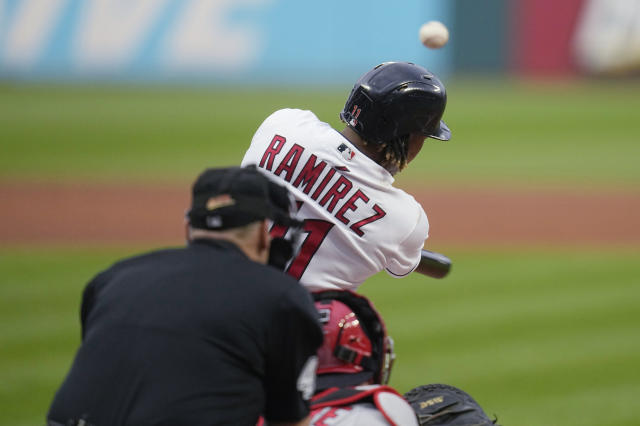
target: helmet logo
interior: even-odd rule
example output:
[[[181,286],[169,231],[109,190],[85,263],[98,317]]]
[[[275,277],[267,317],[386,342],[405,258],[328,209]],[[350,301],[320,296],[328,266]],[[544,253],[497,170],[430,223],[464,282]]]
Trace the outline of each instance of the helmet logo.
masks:
[[[351,119],[349,122],[349,125],[353,127],[355,127],[356,126],[358,122],[357,118],[358,118],[361,112],[361,108],[358,107],[358,105],[354,105],[352,110],[351,113],[352,118]]]

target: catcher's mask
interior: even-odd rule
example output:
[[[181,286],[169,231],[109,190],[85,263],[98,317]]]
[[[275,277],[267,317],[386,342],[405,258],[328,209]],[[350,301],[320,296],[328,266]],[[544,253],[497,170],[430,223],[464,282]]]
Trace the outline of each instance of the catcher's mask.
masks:
[[[367,382],[378,384],[387,384],[395,356],[393,350],[393,341],[386,333],[386,329],[381,317],[367,298],[350,291],[328,290],[313,293],[316,308],[319,313],[324,335],[323,344],[318,352],[317,391],[333,387],[355,386]]]
[[[437,77],[425,68],[409,62],[386,62],[377,66],[362,76],[355,84],[346,102],[344,109],[340,114],[340,118],[366,141],[377,145],[389,142],[418,131],[427,137],[445,141],[450,140],[451,132],[447,126],[441,119],[445,110],[447,99],[445,87]]]

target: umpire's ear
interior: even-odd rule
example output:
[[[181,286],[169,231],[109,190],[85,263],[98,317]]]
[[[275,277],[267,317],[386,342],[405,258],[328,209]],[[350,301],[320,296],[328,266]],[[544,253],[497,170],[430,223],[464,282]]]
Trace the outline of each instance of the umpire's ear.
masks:
[[[257,251],[262,263],[267,264],[271,245],[271,239],[269,231],[269,225],[267,219],[263,219],[260,225],[257,245]]]
[[[187,243],[191,241],[190,228],[190,223],[189,214],[190,210],[185,211],[184,220],[184,225],[185,239]]]
[[[184,225],[185,239],[187,243],[190,242],[191,239],[190,234],[190,225],[188,221],[185,221]]]

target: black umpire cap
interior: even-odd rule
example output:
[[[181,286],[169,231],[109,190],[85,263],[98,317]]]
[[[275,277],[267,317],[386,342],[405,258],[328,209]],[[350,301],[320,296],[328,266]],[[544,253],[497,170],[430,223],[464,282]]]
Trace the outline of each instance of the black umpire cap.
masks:
[[[270,180],[253,166],[243,167],[211,168],[203,171],[192,186],[192,203],[187,215],[191,227],[195,228],[213,230],[223,230],[243,226],[266,218],[271,219],[274,223],[286,226],[300,226],[300,222],[291,217],[294,203],[292,198],[286,188]]]

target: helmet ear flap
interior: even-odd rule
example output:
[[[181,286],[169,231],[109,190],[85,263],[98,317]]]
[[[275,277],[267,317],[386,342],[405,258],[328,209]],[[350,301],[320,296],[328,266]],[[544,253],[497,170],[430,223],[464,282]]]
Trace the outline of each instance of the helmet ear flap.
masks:
[[[367,94],[365,89],[360,85],[356,85],[352,91],[346,104],[340,115],[342,121],[364,139],[367,140],[367,136],[366,127],[375,122],[379,114],[375,111],[375,105],[373,101]],[[371,142],[376,142],[372,140]]]
[[[338,324],[339,328],[337,340],[332,354],[338,359],[348,364],[353,364],[356,368],[366,366],[366,360],[371,357],[371,350],[372,344],[370,340],[363,330],[355,314],[351,313],[349,316],[352,318]]]

